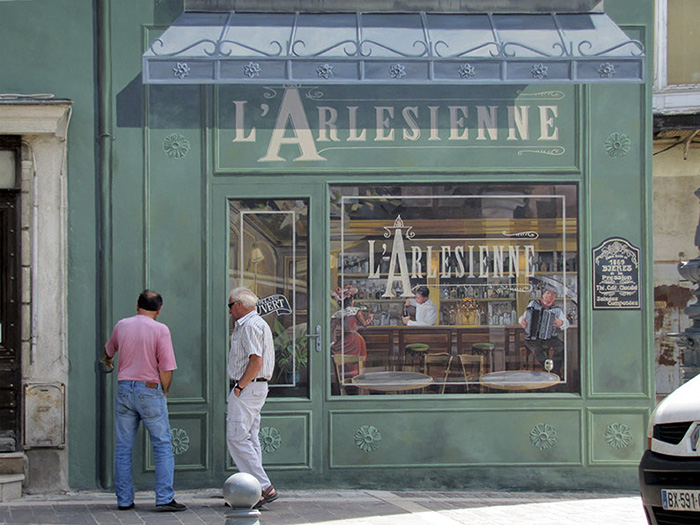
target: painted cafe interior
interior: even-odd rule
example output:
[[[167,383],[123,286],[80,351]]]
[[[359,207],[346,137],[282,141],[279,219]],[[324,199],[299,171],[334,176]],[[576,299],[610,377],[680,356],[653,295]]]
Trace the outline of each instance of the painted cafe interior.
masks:
[[[227,458],[216,444],[224,435],[225,354],[232,323],[221,306],[229,289],[246,285],[259,296],[258,310],[273,331],[276,363],[261,428],[265,465],[279,480],[310,485],[361,486],[382,481],[403,486],[466,486],[490,480],[492,486],[604,487],[617,479],[632,487],[653,396],[650,317],[650,153],[644,146],[647,128],[649,18],[626,0],[585,1],[551,12],[509,1],[498,11],[359,12],[357,3],[337,11],[316,6],[298,12],[225,9],[234,3],[191,0],[170,26],[149,30],[140,73],[145,87],[145,117],[150,239],[166,253],[173,270],[201,268],[203,279],[186,287],[191,300],[203,302],[202,318],[182,316],[189,328],[179,336],[209,359],[184,353],[183,382],[195,392],[174,409],[171,417],[191,436],[207,435],[183,478],[195,483],[196,468],[217,474]],[[166,241],[181,212],[166,205],[168,198],[193,211],[177,249]],[[159,268],[152,278],[169,293],[169,274]]]
[[[578,184],[486,183],[455,183],[427,185],[331,185],[329,205],[331,281],[330,343],[333,362],[330,373],[333,395],[380,395],[388,393],[457,394],[541,388],[572,393],[579,392],[578,281]],[[232,283],[245,282],[263,299],[259,311],[273,313],[273,325],[279,346],[292,350],[279,359],[272,395],[297,395],[307,384],[306,369],[308,280],[306,264],[309,244],[304,201],[296,200],[272,200],[252,202],[230,201],[232,252],[243,242],[239,256],[230,256]],[[565,318],[564,330],[544,322],[542,335],[530,327],[531,301],[539,302],[546,290],[556,296],[551,309]],[[527,341],[549,341],[545,359],[527,347]],[[415,297],[420,289],[428,299],[418,306]],[[428,319],[416,312],[428,308]]]

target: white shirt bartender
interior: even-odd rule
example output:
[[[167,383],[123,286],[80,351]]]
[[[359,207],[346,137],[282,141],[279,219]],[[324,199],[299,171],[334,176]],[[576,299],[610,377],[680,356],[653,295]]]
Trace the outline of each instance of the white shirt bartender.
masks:
[[[416,290],[415,298],[406,301],[406,306],[416,306],[416,320],[411,320],[410,317],[403,317],[403,324],[410,326],[430,326],[435,325],[438,319],[438,310],[436,306],[429,297],[429,288],[422,286]]]

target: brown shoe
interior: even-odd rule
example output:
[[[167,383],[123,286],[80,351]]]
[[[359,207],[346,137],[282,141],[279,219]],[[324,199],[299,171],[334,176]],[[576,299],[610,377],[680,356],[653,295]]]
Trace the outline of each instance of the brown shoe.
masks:
[[[270,503],[278,499],[279,496],[273,486],[268,487],[262,491],[261,497],[257,504],[252,508],[257,509],[261,507],[266,503]]]

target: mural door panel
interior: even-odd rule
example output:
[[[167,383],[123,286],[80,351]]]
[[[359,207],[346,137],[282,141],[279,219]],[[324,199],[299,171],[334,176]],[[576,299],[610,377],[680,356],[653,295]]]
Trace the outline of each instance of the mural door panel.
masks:
[[[275,364],[263,413],[259,435],[265,467],[274,484],[275,471],[301,470],[309,474],[320,468],[322,454],[318,447],[311,448],[311,442],[320,443],[320,401],[322,391],[321,314],[311,307],[323,303],[313,297],[319,294],[312,288],[313,263],[323,257],[321,229],[311,218],[322,216],[312,208],[320,205],[320,189],[276,186],[262,189],[266,193],[257,195],[246,192],[243,198],[238,187],[230,193],[214,191],[213,215],[221,218],[227,226],[226,231],[217,224],[216,243],[225,238],[227,249],[225,261],[218,259],[214,271],[222,289],[214,294],[221,305],[225,305],[230,289],[243,286],[252,290],[259,298],[257,310],[271,328],[275,349]],[[224,467],[223,477],[236,471],[225,446],[226,402],[229,390],[227,368],[229,340],[234,321],[217,310],[217,326],[220,319],[221,330],[214,326],[217,351],[214,360],[220,367],[215,372],[217,383],[225,386],[215,396],[220,403],[217,418],[219,428],[213,452]],[[323,283],[318,277],[313,282],[317,288]],[[315,272],[322,272],[318,264]]]

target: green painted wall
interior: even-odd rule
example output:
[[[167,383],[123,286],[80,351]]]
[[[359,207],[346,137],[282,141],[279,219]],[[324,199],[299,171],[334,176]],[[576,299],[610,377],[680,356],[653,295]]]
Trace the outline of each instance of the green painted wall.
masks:
[[[68,184],[69,228],[68,263],[69,285],[68,306],[70,375],[68,388],[70,456],[70,483],[77,488],[95,487],[97,475],[95,465],[97,444],[95,439],[97,410],[95,363],[97,306],[96,285],[95,132],[95,72],[93,2],[86,0],[69,0],[58,2],[50,0],[39,0],[30,2],[0,2],[0,46],[4,50],[0,59],[0,93],[49,94],[74,101],[68,135]]]
[[[336,486],[379,485],[389,486],[567,488],[607,487],[633,489],[653,392],[651,327],[650,80],[644,85],[577,87],[579,151],[560,178],[581,183],[581,259],[588,257],[591,248],[610,236],[624,236],[643,251],[643,310],[582,313],[582,395],[463,397],[440,403],[432,399],[349,401],[326,398],[327,361],[316,360],[312,400],[270,401],[264,423],[295,437],[277,456],[266,457],[277,485],[312,486],[322,478]],[[293,185],[281,186],[279,174],[253,176],[216,173],[214,155],[216,98],[211,87],[143,87],[140,79],[141,55],[148,41],[169,25],[182,9],[181,1],[114,0],[111,13],[113,129],[112,204],[113,261],[110,269],[114,289],[107,295],[113,322],[134,312],[136,296],[144,286],[154,287],[166,297],[161,319],[172,328],[180,369],[175,375],[171,405],[174,425],[191,435],[191,448],[178,457],[177,486],[218,486],[230,471],[222,437],[224,421],[225,360],[226,232],[225,200],[227,196],[283,194],[313,195],[318,251],[326,241],[324,181],[376,181],[376,174],[343,175],[342,166],[329,173],[298,174]],[[0,57],[0,93],[49,93],[74,100],[68,147],[69,255],[69,418],[70,482],[73,489],[95,488],[100,478],[97,433],[100,417],[99,380],[93,364],[104,342],[98,323],[99,300],[97,235],[96,82],[93,2],[81,0],[37,0],[30,2],[0,2],[0,48],[10,51]],[[613,19],[646,45],[648,60],[647,78],[651,78],[651,0],[607,0],[604,6]],[[507,436],[556,420],[559,446],[553,455],[544,456],[527,441],[514,450]],[[358,425],[378,424],[388,429],[382,454],[367,456],[351,444]],[[616,423],[632,428],[634,443],[623,450],[610,447],[604,439],[605,430]],[[625,133],[632,145],[625,157],[610,156],[605,143],[612,133]],[[318,320],[329,319],[325,297],[327,268],[318,267]],[[181,133],[190,144],[186,157],[169,156],[166,138]],[[448,437],[426,455],[429,428],[441,428]],[[501,179],[529,180],[515,162]],[[590,304],[590,276],[582,276],[581,296]],[[150,470],[151,459],[140,451],[136,461]],[[405,180],[386,169],[385,181]],[[150,488],[152,477],[140,476],[142,488]],[[454,172],[439,176],[445,180],[461,180]],[[429,182],[435,177],[426,173],[416,182]],[[319,250],[315,257],[324,262],[327,256]]]

